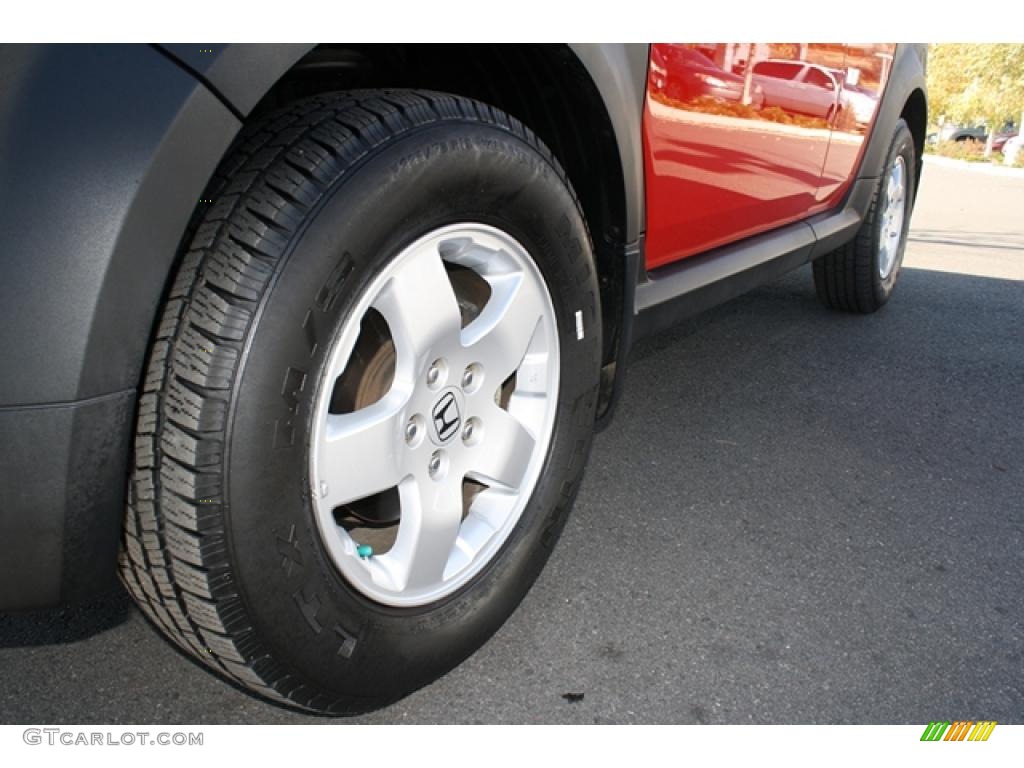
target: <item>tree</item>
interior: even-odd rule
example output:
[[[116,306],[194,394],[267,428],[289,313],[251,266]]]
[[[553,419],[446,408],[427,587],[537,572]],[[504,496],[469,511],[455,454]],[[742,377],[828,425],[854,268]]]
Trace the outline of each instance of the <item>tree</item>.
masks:
[[[977,44],[949,43],[930,46],[928,65],[929,112],[957,122],[984,121],[988,129],[986,156],[990,154],[994,136],[1006,120],[1014,119],[1020,127],[1024,111],[1024,44]]]

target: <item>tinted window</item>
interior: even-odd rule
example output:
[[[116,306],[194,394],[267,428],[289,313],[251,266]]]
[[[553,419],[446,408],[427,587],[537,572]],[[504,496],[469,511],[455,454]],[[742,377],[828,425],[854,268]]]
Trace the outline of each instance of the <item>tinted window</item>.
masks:
[[[810,67],[804,80],[811,85],[827,89],[833,89],[834,85],[832,80],[826,73],[819,69]]]
[[[676,60],[688,61],[691,66],[697,66],[709,68],[717,68],[714,62],[702,53],[692,48],[678,47],[673,50]]]
[[[756,74],[774,78],[790,80],[794,79],[801,69],[800,65],[784,62],[765,61],[755,64],[753,72]]]

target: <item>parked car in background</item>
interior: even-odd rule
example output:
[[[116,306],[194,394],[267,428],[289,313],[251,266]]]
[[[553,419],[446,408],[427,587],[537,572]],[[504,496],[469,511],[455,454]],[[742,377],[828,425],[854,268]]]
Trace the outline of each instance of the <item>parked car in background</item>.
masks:
[[[1024,160],[1024,137],[1018,135],[1007,140],[1002,148],[1004,163],[1008,165],[1012,165]]]
[[[575,499],[596,427],[610,419],[634,341],[809,263],[820,303],[852,314],[875,312],[891,298],[900,274],[927,126],[925,45],[755,44],[773,52],[757,80],[772,84],[772,110],[744,67],[754,43],[685,44],[0,46],[0,182],[9,193],[0,209],[0,451],[0,611],[92,598],[118,576],[153,626],[199,663],[261,697],[307,711],[343,715],[383,706],[442,675],[478,649],[517,607],[549,557]],[[847,62],[872,107],[862,124],[840,128],[801,116],[826,114],[849,70],[836,75],[807,61]]]
[[[1014,124],[1010,123],[994,136],[992,147],[993,151],[1003,151],[1006,144],[1009,140],[1018,136],[1018,131]]]
[[[965,141],[988,142],[988,128],[985,123],[977,124],[945,124],[937,134],[937,140],[959,142]],[[1013,121],[1007,121],[994,136],[992,150],[1000,151],[1007,140],[1017,135],[1018,130]]]
[[[951,141],[955,142],[972,141],[984,142],[987,137],[987,130],[986,126],[982,124],[976,125],[963,125],[948,123],[941,127],[938,133],[938,141]]]

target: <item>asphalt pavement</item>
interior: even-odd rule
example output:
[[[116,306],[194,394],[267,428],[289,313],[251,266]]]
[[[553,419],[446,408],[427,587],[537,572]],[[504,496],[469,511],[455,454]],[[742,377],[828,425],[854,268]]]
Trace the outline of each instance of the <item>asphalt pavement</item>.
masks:
[[[520,608],[491,641],[451,674],[388,708],[348,721],[372,723],[923,723],[941,718],[1024,722],[1024,227],[1024,177],[928,162],[901,281],[889,306],[867,318],[829,312],[818,306],[806,268],[642,343],[634,353],[620,407],[610,427],[598,435],[573,515],[551,562]],[[0,617],[0,723],[333,723],[265,703],[209,675],[162,640],[120,593],[87,607]]]

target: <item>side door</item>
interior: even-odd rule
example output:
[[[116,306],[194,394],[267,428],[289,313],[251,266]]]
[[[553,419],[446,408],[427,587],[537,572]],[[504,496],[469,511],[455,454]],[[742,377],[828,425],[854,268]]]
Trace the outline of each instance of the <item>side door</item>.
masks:
[[[875,43],[845,46],[844,62],[840,68],[840,99],[833,121],[833,129],[818,197],[819,202],[828,208],[838,204],[846,192],[863,154],[866,140],[875,119],[882,94],[887,83],[896,47],[893,43]]]
[[[807,84],[775,78],[776,105],[754,75],[756,63],[766,60],[788,63],[799,72],[807,62],[838,69],[844,65],[844,45],[787,43],[777,44],[720,43],[716,44],[655,44],[651,47],[644,126],[647,220],[645,248],[647,269],[654,269],[705,251],[796,221],[826,208],[817,198],[831,135],[829,115],[806,115],[795,107],[805,100],[800,92]]]

